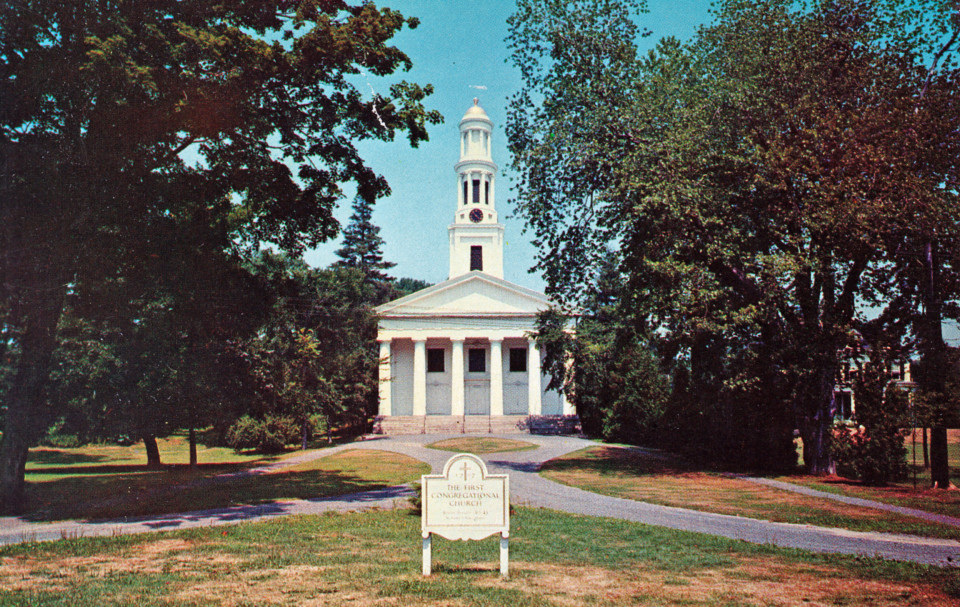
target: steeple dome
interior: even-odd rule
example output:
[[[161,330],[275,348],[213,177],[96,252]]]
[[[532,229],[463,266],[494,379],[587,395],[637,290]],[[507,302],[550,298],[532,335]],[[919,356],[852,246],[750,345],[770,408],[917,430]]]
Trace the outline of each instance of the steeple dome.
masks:
[[[450,278],[473,270],[481,270],[502,278],[502,244],[503,226],[499,224],[495,204],[495,181],[497,166],[492,160],[491,141],[493,123],[475,98],[459,123],[460,139],[460,157],[454,168],[458,176],[457,205],[453,223],[450,227]]]

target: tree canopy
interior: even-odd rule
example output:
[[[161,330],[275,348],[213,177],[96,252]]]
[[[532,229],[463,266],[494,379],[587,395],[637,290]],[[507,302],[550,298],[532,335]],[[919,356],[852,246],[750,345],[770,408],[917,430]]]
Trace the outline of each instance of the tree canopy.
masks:
[[[15,369],[3,396],[5,425],[0,453],[0,494],[4,510],[16,510],[21,499],[26,452],[53,417],[43,398],[66,300],[77,310],[97,308],[102,302],[138,300],[136,289],[191,268],[174,255],[178,246],[199,252],[200,258],[235,266],[240,257],[269,243],[294,254],[332,237],[338,228],[331,212],[349,181],[365,199],[373,200],[389,191],[387,183],[360,158],[354,142],[364,139],[392,140],[403,132],[413,146],[427,137],[426,126],[441,117],[422,105],[431,88],[400,80],[382,92],[365,95],[356,85],[358,75],[384,76],[410,67],[409,57],[388,42],[403,27],[416,27],[417,20],[367,2],[312,0],[243,0],[221,3],[192,0],[55,1],[16,0],[0,14],[0,256],[0,296],[5,341]],[[110,297],[113,287],[126,293],[122,298]]]
[[[812,472],[832,471],[829,446],[835,381],[841,349],[865,320],[864,306],[885,306],[910,289],[901,261],[906,249],[917,251],[933,232],[949,240],[960,226],[956,185],[960,121],[956,51],[958,20],[954,3],[933,0],[917,3],[846,0],[726,0],[715,4],[715,20],[686,44],[664,38],[646,57],[637,55],[640,3],[596,0],[564,3],[522,1],[511,23],[511,43],[526,86],[513,99],[507,128],[519,178],[518,205],[542,248],[538,262],[552,293],[565,302],[580,303],[595,283],[601,261],[614,250],[625,289],[619,297],[635,325],[653,330],[691,373],[695,394],[741,393],[767,394],[771,427],[754,433],[789,441],[789,428],[800,427],[806,464]],[[956,297],[940,288],[937,298]]]

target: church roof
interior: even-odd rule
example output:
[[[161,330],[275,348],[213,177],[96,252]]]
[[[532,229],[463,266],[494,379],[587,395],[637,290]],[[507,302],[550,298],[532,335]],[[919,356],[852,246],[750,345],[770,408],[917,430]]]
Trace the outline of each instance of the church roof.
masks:
[[[479,271],[472,271],[376,307],[376,312],[382,317],[428,317],[432,316],[459,317],[494,316],[504,317],[533,316],[552,305],[544,294]]]

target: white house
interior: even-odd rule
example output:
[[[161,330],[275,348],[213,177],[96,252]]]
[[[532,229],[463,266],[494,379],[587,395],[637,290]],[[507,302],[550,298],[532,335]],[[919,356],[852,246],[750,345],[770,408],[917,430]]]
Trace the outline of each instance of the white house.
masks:
[[[449,227],[449,280],[378,307],[380,357],[378,430],[387,433],[434,432],[509,432],[527,427],[528,416],[558,416],[575,414],[561,393],[545,389],[548,382],[541,369],[542,355],[531,337],[537,313],[550,305],[545,295],[503,279],[503,225],[499,223],[495,202],[496,165],[491,158],[492,122],[475,100],[460,122],[460,158],[455,167],[458,183],[453,223]]]

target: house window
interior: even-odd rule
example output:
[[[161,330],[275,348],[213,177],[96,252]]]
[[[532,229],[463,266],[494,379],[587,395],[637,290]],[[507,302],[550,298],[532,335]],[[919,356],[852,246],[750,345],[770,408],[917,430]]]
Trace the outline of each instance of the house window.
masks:
[[[472,190],[473,196],[472,200],[475,204],[480,202],[480,179],[472,179]]]
[[[427,372],[441,373],[445,371],[444,360],[444,348],[427,348]]]
[[[468,349],[468,371],[472,373],[482,373],[486,372],[485,357],[485,349]]]
[[[470,253],[470,269],[471,271],[475,270],[482,271],[483,269],[482,250],[482,246],[474,245],[476,246],[471,246]]]
[[[509,372],[527,372],[527,348],[510,348],[509,353]]]
[[[852,393],[843,391],[837,391],[835,395],[836,418],[844,420],[850,420],[853,416],[853,404]]]

